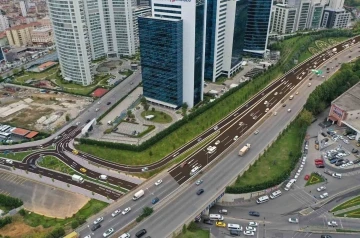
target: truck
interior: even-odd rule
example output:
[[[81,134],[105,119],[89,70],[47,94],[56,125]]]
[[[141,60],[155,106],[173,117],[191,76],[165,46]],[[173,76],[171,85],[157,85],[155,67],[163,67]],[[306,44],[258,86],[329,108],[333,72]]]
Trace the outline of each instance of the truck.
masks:
[[[133,197],[133,200],[136,201],[137,200],[144,195],[144,190],[139,190],[141,191],[136,192]]]
[[[81,236],[76,232],[74,231],[69,234],[63,237],[66,238],[78,238]]]
[[[84,179],[80,176],[75,174],[73,175],[72,176],[72,180],[78,182],[79,183],[83,183],[84,181]]]
[[[243,156],[250,148],[251,145],[248,143],[241,149],[240,148],[239,155],[239,156]]]

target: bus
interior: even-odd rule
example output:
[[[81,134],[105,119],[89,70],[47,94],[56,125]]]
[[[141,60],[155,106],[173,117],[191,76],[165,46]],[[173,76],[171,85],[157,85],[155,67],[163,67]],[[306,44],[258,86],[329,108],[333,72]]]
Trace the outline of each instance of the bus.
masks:
[[[211,220],[223,221],[224,220],[223,216],[222,216],[219,214],[210,214],[209,217],[210,221]]]
[[[12,134],[8,133],[0,132],[0,138],[5,139],[9,139],[11,135]]]
[[[296,180],[295,179],[291,179],[288,183],[284,189],[287,191],[290,190],[290,189],[295,182]]]
[[[276,191],[272,193],[271,193],[270,197],[271,199],[275,199],[277,197],[281,196],[282,194],[280,190],[278,190]]]
[[[266,196],[259,197],[256,202],[258,203],[256,204],[259,204],[269,201],[269,196],[265,195]]]
[[[234,224],[228,223],[228,229],[229,231],[233,230],[242,231],[242,227],[238,224]]]

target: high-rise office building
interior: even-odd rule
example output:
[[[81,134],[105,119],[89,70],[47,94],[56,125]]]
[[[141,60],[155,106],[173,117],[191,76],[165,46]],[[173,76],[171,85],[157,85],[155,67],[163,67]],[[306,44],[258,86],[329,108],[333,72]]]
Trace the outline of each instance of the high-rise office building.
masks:
[[[321,27],[321,21],[324,9],[324,5],[321,3],[316,3],[313,1],[310,9],[308,21],[307,28],[310,29],[317,29]]]
[[[322,27],[331,28],[346,28],[348,25],[351,19],[351,13],[346,11],[345,9],[332,9],[328,7],[325,7],[323,16],[322,21]]]
[[[200,102],[203,97],[203,86],[205,47],[205,18],[206,20],[205,2],[200,0],[194,1],[177,1],[165,2],[161,0],[154,0],[152,3],[152,17],[139,17],[139,34],[143,84],[144,86],[144,95],[148,101],[166,106],[172,108],[179,108],[183,103],[187,103],[190,108]]]
[[[93,80],[93,76],[91,66],[91,46],[86,21],[87,17],[85,11],[84,1],[80,0],[70,0],[66,1],[58,0],[48,0],[49,11],[52,22],[53,28],[60,64],[62,77],[66,80],[85,85],[91,84]]]
[[[141,17],[151,16],[151,7],[149,6],[138,6],[140,7],[133,8],[133,22],[135,45],[135,50],[138,51],[139,47],[139,35],[138,22],[138,18]]]
[[[296,15],[297,9],[294,7],[289,6],[285,4],[276,4],[273,8],[272,18],[271,31],[272,32],[280,34],[288,34],[293,32],[294,30]]]

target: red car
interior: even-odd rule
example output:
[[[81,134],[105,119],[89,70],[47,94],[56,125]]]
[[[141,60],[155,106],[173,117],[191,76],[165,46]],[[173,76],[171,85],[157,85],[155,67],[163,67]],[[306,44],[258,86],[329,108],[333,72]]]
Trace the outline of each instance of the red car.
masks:
[[[322,164],[323,162],[323,160],[321,159],[315,159],[315,163],[321,162]]]
[[[305,175],[304,179],[307,180],[309,180],[310,176],[311,175]]]

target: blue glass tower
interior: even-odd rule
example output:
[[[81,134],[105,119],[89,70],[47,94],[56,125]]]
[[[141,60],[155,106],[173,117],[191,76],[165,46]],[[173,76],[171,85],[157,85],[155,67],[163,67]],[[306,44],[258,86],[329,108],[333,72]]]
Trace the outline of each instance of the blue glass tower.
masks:
[[[232,52],[231,67],[233,67],[240,63],[242,59],[244,47],[245,34],[246,30],[248,11],[248,0],[240,0],[236,2],[236,4],[234,30],[233,39]]]
[[[139,17],[138,21],[142,72],[142,76],[144,92],[144,96],[153,100],[151,101],[158,101],[170,107],[175,108],[180,107],[183,102],[183,21],[178,19],[167,19],[144,17]]]
[[[272,0],[248,0],[248,4],[247,19],[245,35],[244,48],[243,50],[255,55],[260,54],[262,55],[266,50],[268,37],[270,14],[271,14]]]

